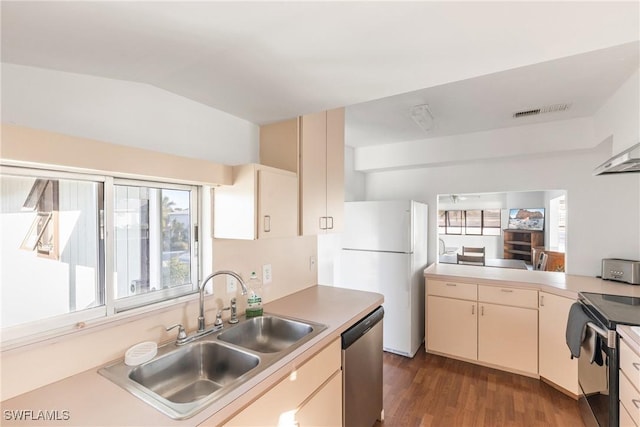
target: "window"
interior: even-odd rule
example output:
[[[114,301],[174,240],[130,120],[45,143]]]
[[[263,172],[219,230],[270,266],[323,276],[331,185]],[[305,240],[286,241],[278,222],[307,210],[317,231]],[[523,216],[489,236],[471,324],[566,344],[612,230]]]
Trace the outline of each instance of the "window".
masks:
[[[439,234],[462,234],[463,214],[464,211],[451,211],[439,210],[438,213],[438,230]]]
[[[106,177],[50,172],[17,168],[4,168],[0,177],[1,202],[0,207],[1,247],[0,276],[2,283],[1,315],[3,335],[10,338],[62,327],[89,319],[108,316],[121,311],[165,300],[197,291],[198,254],[197,237],[198,187],[192,186],[122,180]]]
[[[101,242],[98,222],[99,212],[102,208],[103,182],[89,179],[80,179],[61,174],[44,175],[36,172],[25,174],[19,169],[0,175],[1,202],[0,207],[1,244],[2,322],[3,328],[87,310],[86,316],[105,314],[103,309],[101,313],[93,313],[89,311],[104,304],[103,264],[100,255]]]
[[[442,210],[438,212],[438,216],[439,234],[449,234],[457,235],[461,234],[470,235],[500,235],[501,225],[501,209],[486,209],[484,210]]]
[[[116,275],[114,290],[115,305],[118,310],[160,299],[194,291],[197,280],[196,245],[197,240],[191,238],[195,222],[191,215],[195,211],[195,188],[186,186],[158,186],[141,183],[116,182],[114,186],[114,255]]]

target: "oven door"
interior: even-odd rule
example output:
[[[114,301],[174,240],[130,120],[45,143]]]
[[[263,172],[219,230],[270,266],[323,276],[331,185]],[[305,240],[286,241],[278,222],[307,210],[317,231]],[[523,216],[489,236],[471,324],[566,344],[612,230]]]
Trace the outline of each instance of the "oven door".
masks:
[[[615,340],[615,332],[601,328],[591,322],[587,326],[586,336],[582,344],[578,365],[578,374],[581,393],[579,404],[583,420],[587,427],[617,427],[618,421],[618,407],[617,358]]]

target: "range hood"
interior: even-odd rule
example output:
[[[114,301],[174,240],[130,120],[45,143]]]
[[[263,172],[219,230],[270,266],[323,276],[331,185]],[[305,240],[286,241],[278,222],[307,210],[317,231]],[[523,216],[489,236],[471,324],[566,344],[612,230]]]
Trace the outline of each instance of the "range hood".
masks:
[[[593,172],[594,175],[599,175],[621,173],[640,172],[640,143],[639,143],[611,158],[596,168]]]

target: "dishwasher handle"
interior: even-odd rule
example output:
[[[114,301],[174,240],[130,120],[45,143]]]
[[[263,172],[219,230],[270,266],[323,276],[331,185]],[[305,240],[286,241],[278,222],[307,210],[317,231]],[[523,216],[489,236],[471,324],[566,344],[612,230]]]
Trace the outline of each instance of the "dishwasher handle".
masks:
[[[341,337],[342,345],[342,349],[346,349],[350,346],[362,336],[366,334],[369,330],[383,319],[384,315],[384,310],[382,306],[380,306],[357,323],[343,333]]]

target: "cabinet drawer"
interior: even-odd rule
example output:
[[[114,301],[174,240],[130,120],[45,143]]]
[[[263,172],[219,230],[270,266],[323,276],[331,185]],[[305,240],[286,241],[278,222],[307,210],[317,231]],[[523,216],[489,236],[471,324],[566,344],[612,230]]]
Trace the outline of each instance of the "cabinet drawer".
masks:
[[[477,301],[477,285],[464,283],[432,280],[427,280],[427,294],[432,295],[446,297]]]
[[[640,390],[640,358],[628,345],[622,338],[620,341],[620,368],[631,382],[636,389]]]
[[[514,288],[515,287],[503,287],[478,285],[478,300],[482,302],[487,302],[505,305],[530,308],[538,308],[538,291],[534,290]]]
[[[621,373],[619,383],[619,397],[621,405],[624,406],[636,425],[640,425],[640,393],[631,383],[624,373]]]
[[[625,407],[620,402],[619,407],[619,412],[620,424],[619,422],[620,427],[637,427],[631,416],[627,411]]]

